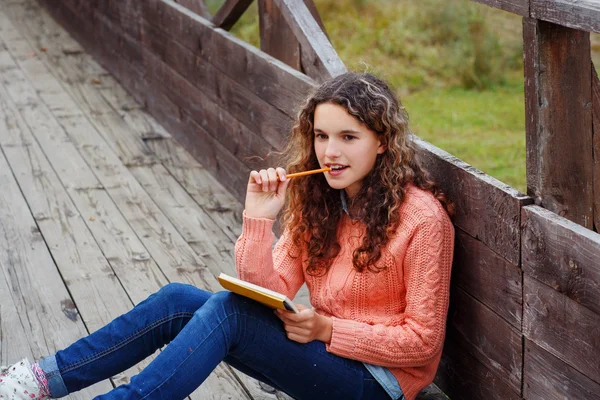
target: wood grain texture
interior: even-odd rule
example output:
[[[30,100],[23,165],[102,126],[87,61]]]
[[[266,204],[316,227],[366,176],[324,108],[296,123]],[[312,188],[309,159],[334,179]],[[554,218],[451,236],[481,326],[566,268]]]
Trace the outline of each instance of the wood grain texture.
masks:
[[[287,115],[292,118],[296,116],[296,106],[313,87],[314,81],[303,74],[255,48],[247,43],[224,31],[213,27],[187,10],[168,0],[149,0],[142,3],[144,20],[150,24],[162,30],[183,46],[209,62],[220,71],[244,86],[253,93]],[[230,62],[230,60],[244,60],[244,62]]]
[[[524,205],[532,203],[532,199],[524,195],[513,188],[461,161],[442,150],[414,136],[415,141],[420,150],[420,158],[455,206],[455,215],[452,222],[465,232],[480,241],[500,256],[516,266],[520,264],[520,208]]]
[[[522,257],[523,269],[525,273],[551,287],[558,292],[600,315],[600,261],[598,257],[600,253],[600,235],[538,206],[528,206],[523,208],[522,215],[523,232],[522,237]]]
[[[242,122],[229,112],[229,108],[224,106],[225,99],[216,103],[219,94],[209,94],[204,90],[192,84],[172,68],[149,51],[145,53],[148,72],[147,77],[153,86],[163,92],[168,99],[218,141],[238,160],[252,169],[258,169],[266,166],[264,159],[276,148],[261,136],[250,129]],[[273,139],[277,140],[277,144],[281,146],[283,135],[278,133]],[[250,109],[252,113],[265,111]],[[275,132],[275,128],[268,128]]]
[[[460,229],[456,229],[456,241],[452,271],[452,284],[461,288],[492,310],[514,327],[520,330],[522,317],[522,274],[519,267],[508,262],[503,258],[491,250],[481,242],[473,238]]]
[[[529,17],[529,0],[470,0],[472,1],[513,13],[525,17]]]
[[[451,304],[448,319],[448,336],[452,338],[459,337],[463,347],[474,357],[496,375],[496,377],[512,387],[514,391],[519,392],[521,387],[522,369],[523,364],[522,347],[520,331],[510,325],[490,309],[478,301],[460,288],[454,287],[451,294]]]
[[[273,0],[258,0],[260,35],[260,42],[261,50],[299,71],[302,69],[300,45],[293,32]]]
[[[600,382],[600,358],[593,356],[600,353],[600,315],[593,312],[554,290],[550,287],[525,274],[524,285],[524,308],[523,331],[525,337],[596,382]]]
[[[527,191],[537,204],[558,214],[591,229],[593,225],[593,164],[591,66],[589,33],[563,27],[543,21],[525,20],[524,26],[525,56],[526,131],[527,161]]]
[[[499,378],[484,365],[472,356],[468,352],[459,341],[447,337],[444,347],[443,353],[434,382],[450,399],[488,400],[493,399],[501,400],[512,399],[521,399],[519,392],[515,392],[506,382],[505,379]]]
[[[594,183],[594,229],[596,232],[600,232],[600,80],[593,64],[591,69],[592,73],[592,87],[593,129],[593,143],[594,165],[593,175]]]
[[[175,0],[175,2],[185,7],[191,11],[208,20],[212,19],[211,13],[204,0]]]
[[[320,81],[339,75],[347,71],[345,66],[337,54],[335,50],[306,5],[303,1],[285,0],[275,0],[275,4],[277,5],[288,25],[292,30],[301,46],[302,58],[302,65],[307,74],[313,78]]]
[[[557,400],[572,399],[577,399],[596,400],[600,399],[600,384],[593,381],[570,366],[541,348],[526,338],[525,343],[524,395],[524,398],[531,399]]]
[[[221,28],[225,30],[230,30],[233,26],[247,9],[249,7],[253,0],[225,0],[217,12],[212,18],[212,21],[216,27]]]
[[[221,72],[205,59],[200,57],[154,27],[148,24],[144,24],[142,43],[155,58],[145,57],[149,77],[152,77],[153,68],[157,64],[156,60],[160,60],[174,72],[197,88],[212,102],[225,110],[239,121],[272,146],[281,147],[291,129],[292,123],[291,118],[275,108],[270,104],[253,93],[238,82],[244,78],[233,79]],[[183,87],[180,83],[177,88]],[[229,62],[223,59],[222,62]]]
[[[16,323],[6,336],[13,339],[17,333],[23,334],[29,346],[28,350],[21,339],[14,344],[35,360],[54,353],[88,333],[80,317],[78,309],[63,282],[42,235],[32,215],[27,203],[4,155],[0,151],[0,222],[0,271],[2,278],[0,293],[2,299],[4,324],[15,321],[6,316],[6,311],[17,315],[20,323]],[[73,399],[88,399],[110,390],[113,386],[105,382],[73,395]],[[1,354],[0,358],[16,357],[14,353]],[[0,64],[0,73],[5,71],[4,60]],[[17,358],[12,358],[8,363],[16,362]],[[3,326],[2,332],[10,330]]]
[[[531,17],[555,23],[575,29],[586,31],[600,32],[600,3],[596,0],[579,0],[575,1],[569,0],[531,0],[530,9],[531,7]]]

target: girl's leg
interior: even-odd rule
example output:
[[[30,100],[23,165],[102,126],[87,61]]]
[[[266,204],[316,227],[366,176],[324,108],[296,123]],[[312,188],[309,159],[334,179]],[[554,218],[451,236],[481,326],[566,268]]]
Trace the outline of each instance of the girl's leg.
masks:
[[[41,360],[39,364],[48,379],[49,387],[52,396],[58,398],[91,385],[123,371],[144,359],[174,339],[201,306],[209,299],[212,294],[190,285],[173,283],[165,286],[129,311],[111,322],[104,327],[51,356]]]
[[[120,386],[98,399],[106,400],[113,399],[166,399],[175,400],[184,398],[195,390],[208,376],[221,361],[225,360],[240,368],[247,366],[255,372],[254,376],[265,381],[299,399],[315,398],[342,399],[388,398],[385,392],[372,377],[360,362],[341,358],[327,352],[323,343],[316,341],[306,344],[300,344],[287,339],[282,323],[271,310],[255,302],[229,292],[220,292],[210,297],[173,341],[139,374],[133,378],[129,384]]]

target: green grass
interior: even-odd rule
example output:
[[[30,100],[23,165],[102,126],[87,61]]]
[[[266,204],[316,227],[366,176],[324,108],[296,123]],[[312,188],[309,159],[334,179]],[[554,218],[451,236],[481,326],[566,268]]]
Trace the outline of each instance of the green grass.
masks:
[[[417,135],[492,176],[514,187],[522,192],[526,192],[525,171],[525,144],[523,87],[503,87],[481,92],[459,88],[449,89],[431,89],[414,93],[404,99],[404,104],[409,112],[411,130]]]
[[[525,132],[521,17],[466,0],[429,0],[409,1],[387,0],[314,0],[333,45],[348,69],[373,72],[385,79],[397,90],[411,117],[411,125],[414,132],[426,140],[474,166],[521,191],[525,192]],[[231,32],[259,48],[258,8],[255,1]],[[592,56],[596,64],[600,67],[600,36],[592,35]],[[214,13],[224,0],[208,0],[209,6]]]

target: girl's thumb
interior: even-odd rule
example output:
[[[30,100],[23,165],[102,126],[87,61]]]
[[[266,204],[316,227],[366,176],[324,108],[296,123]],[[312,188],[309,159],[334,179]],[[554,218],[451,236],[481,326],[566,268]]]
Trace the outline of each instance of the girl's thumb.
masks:
[[[280,196],[285,196],[285,193],[290,182],[290,179],[286,179],[283,183],[282,181],[278,187],[277,192],[277,194]]]

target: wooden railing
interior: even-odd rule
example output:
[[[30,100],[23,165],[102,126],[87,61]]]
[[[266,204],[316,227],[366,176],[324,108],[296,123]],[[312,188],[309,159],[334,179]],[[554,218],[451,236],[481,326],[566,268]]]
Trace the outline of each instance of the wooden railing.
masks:
[[[417,140],[426,164],[456,205],[456,245],[446,343],[436,382],[452,399],[593,399],[600,391],[600,236],[591,229],[600,227],[600,133],[600,85],[590,58],[589,31],[600,32],[600,0],[485,0],[477,1],[523,16],[528,196],[521,193],[423,141]],[[346,70],[330,43],[311,0],[259,0],[262,52],[226,32],[251,2],[247,0],[227,1],[213,17],[201,0],[119,0],[39,0],[206,167],[242,201],[249,169],[266,164],[251,156],[266,156],[269,151],[283,147],[299,101],[317,82]]]

